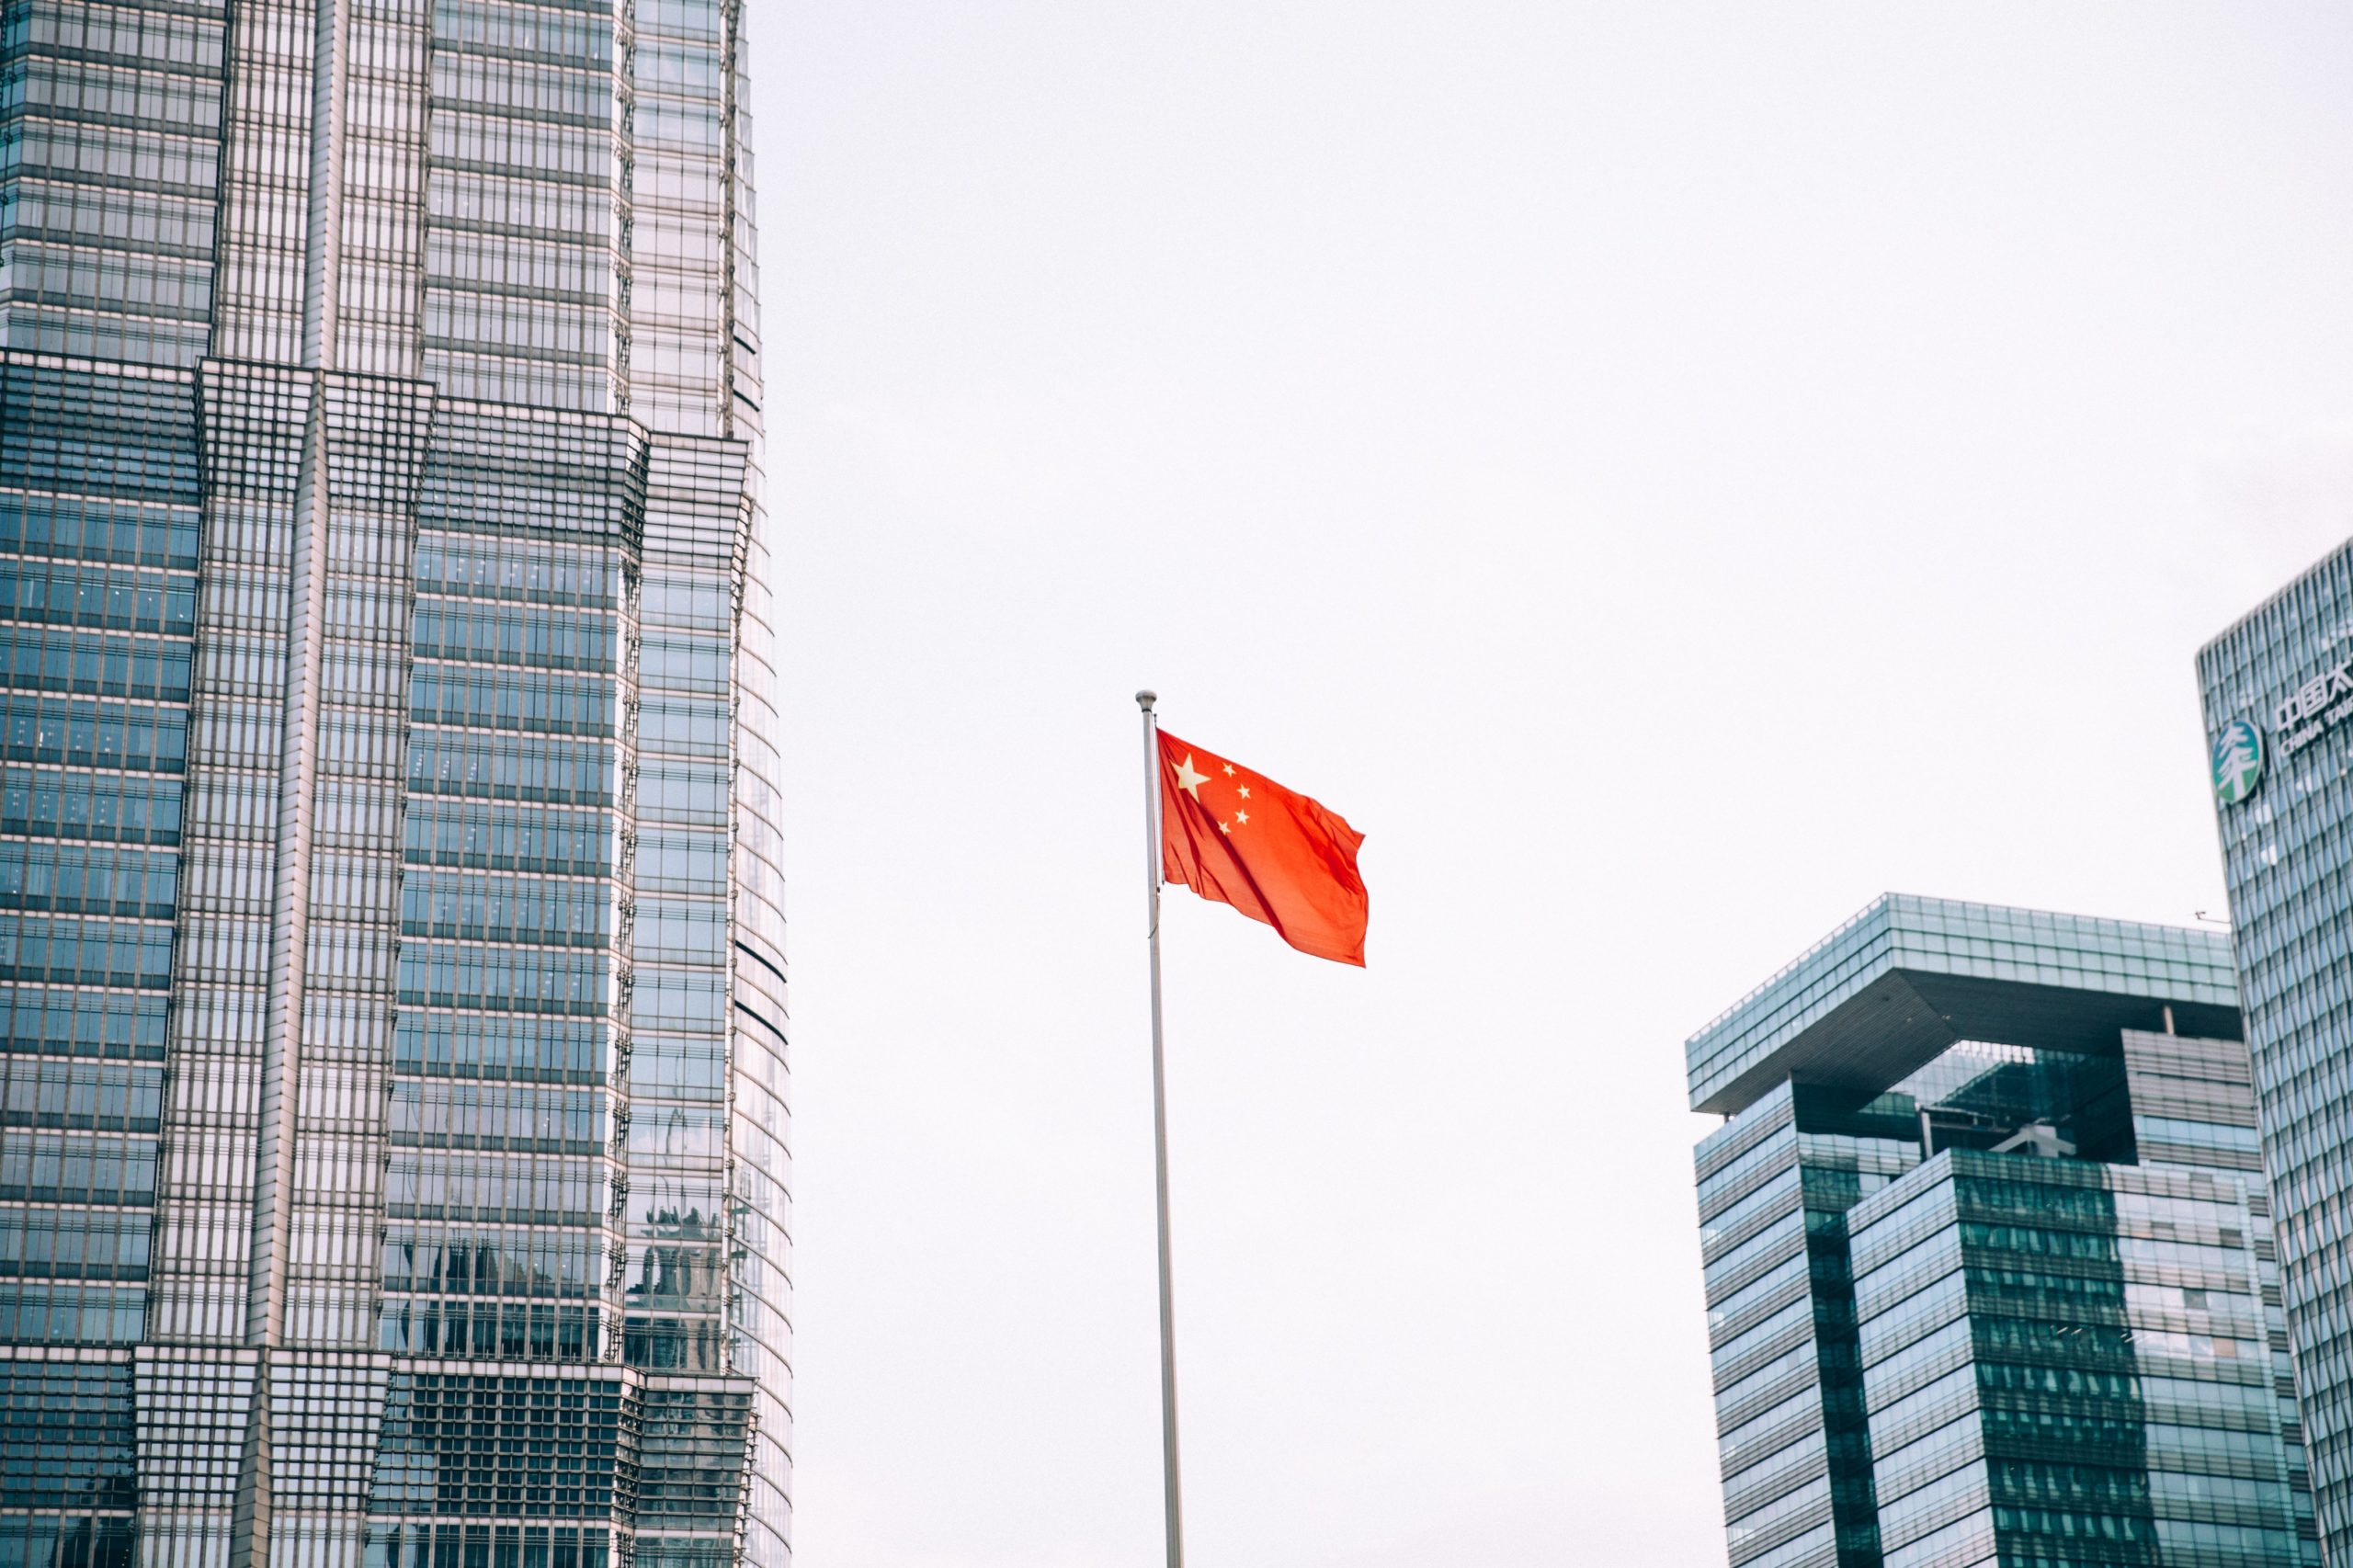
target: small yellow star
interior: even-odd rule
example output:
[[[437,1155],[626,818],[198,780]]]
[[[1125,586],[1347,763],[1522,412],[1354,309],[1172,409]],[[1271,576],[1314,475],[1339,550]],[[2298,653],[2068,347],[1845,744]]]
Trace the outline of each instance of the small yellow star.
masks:
[[[1235,822],[1245,825],[1250,820],[1247,812],[1238,810],[1235,814]]]
[[[1238,792],[1241,798],[1246,800],[1251,798],[1251,791],[1247,786],[1238,786]]]
[[[1223,773],[1228,777],[1233,777],[1236,771],[1233,766],[1229,763],[1223,766]]]
[[[1231,828],[1227,823],[1221,821],[1219,825],[1222,835],[1230,835]]]

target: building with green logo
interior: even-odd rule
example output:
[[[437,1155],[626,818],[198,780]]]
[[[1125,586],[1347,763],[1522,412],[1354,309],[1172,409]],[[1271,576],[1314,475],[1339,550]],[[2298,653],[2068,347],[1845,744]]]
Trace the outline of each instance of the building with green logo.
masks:
[[[1970,1565],[2194,1564],[2200,1568],[2289,1568],[2319,1562],[2255,1124],[2255,1098],[2227,937],[2213,933],[1888,894],[1861,911],[1686,1042],[1691,1107],[1727,1118],[1699,1144],[1695,1165],[1732,1568],[1966,1568]]]
[[[2267,1163],[2280,1219],[2279,1251],[2286,1316],[2307,1426],[2317,1519],[2332,1562],[2353,1562],[2353,544],[2322,560],[2202,649],[2197,661],[2211,756],[2216,757],[2216,812]],[[2259,733],[2266,759],[2260,790],[2227,788],[2221,758],[2249,731]]]

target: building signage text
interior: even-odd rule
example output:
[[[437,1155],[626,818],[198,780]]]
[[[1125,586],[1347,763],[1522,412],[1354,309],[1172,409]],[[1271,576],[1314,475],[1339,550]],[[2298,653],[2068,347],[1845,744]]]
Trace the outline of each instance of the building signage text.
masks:
[[[2279,704],[2273,714],[2276,752],[2284,759],[2353,717],[2353,661],[2348,661],[2311,680]]]

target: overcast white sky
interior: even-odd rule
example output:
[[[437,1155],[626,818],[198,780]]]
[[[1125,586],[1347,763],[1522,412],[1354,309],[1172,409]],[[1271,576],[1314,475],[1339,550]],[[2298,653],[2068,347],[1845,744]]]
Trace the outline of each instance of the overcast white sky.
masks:
[[[2195,648],[2353,525],[2353,12],[2327,5],[1721,4],[1339,0],[756,0],[773,503],[782,519],[797,1069],[799,1550],[813,1568],[1149,1568],[1160,1553],[1137,686],[1156,686],[1169,727],[1325,801],[1369,835],[1370,970],[1310,960],[1231,912],[1173,892],[1167,939],[1180,1348],[1191,1560],[1206,1568],[1706,1564],[1723,1561],[1693,1212],[1680,1041],[1882,889],[2182,923],[2222,905],[2191,665]]]

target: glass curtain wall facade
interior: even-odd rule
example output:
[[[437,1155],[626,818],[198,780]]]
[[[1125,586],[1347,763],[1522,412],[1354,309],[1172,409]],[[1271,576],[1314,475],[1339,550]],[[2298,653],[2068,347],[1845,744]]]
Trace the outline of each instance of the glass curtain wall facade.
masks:
[[[2217,799],[2217,821],[2262,1119],[2263,1152],[2279,1201],[2282,1268],[2290,1330],[2310,1435],[2317,1506],[2332,1562],[2353,1561],[2353,737],[2342,733],[2353,684],[2353,545],[2332,553],[2200,651],[2198,666]]]
[[[0,1565],[698,1568],[789,1562],[789,1142],[770,547],[761,493],[757,281],[739,0],[6,0],[0,6]]]
[[[2238,1040],[2225,942],[2211,934],[1894,896],[1879,900],[1688,1042],[1694,1107],[1729,1117],[1699,1145],[1697,1166],[1731,1562],[1738,1568],[1936,1568],[2097,1563],[2280,1568],[2320,1562],[2284,1334],[2245,1049]]]

